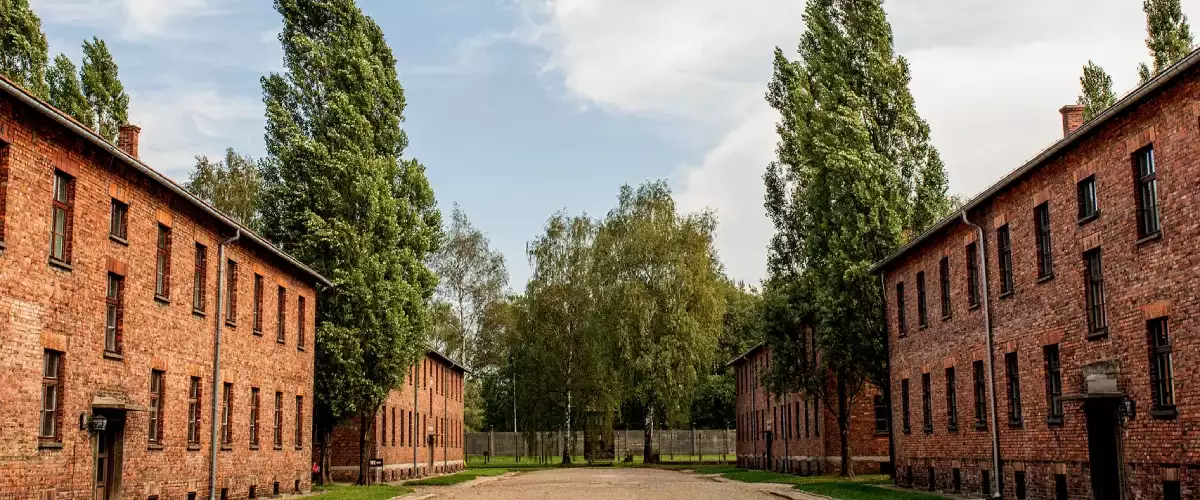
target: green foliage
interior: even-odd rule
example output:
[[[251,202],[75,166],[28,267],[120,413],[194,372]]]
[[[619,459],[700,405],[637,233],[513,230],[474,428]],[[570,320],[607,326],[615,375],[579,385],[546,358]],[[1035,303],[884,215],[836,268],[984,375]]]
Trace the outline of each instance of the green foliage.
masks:
[[[855,482],[830,481],[807,484],[800,484],[796,486],[798,490],[840,500],[946,500],[950,497],[937,494],[910,490],[883,487],[874,485]]]
[[[691,405],[691,424],[698,429],[728,429],[736,427],[736,387],[733,373],[727,369],[721,372],[700,376]]]
[[[465,212],[455,203],[450,223],[439,249],[433,256],[432,267],[440,278],[437,290],[438,309],[434,340],[447,355],[460,360],[471,370],[481,367],[474,357],[486,354],[478,349],[481,324],[490,306],[503,299],[508,277],[502,253],[490,248],[487,236],[470,222]]]
[[[440,216],[422,165],[415,160],[400,160],[408,139],[400,127],[406,100],[396,73],[396,61],[379,27],[350,0],[276,0],[275,7],[284,20],[280,35],[286,72],[262,78],[267,118],[266,147],[263,174],[262,228],[269,239],[331,280],[334,286],[321,289],[315,345],[316,430],[323,434],[350,415],[369,415],[423,353],[431,323],[428,307],[438,279],[424,264],[440,241]],[[368,433],[363,433],[361,450],[365,450]]]
[[[492,477],[504,475],[512,471],[505,468],[472,468],[452,474],[404,482],[404,486],[446,486],[455,485],[474,480],[480,477]]]
[[[82,86],[76,67],[66,55],[60,54],[54,58],[53,64],[46,72],[45,76],[48,89],[47,99],[50,104],[71,116],[89,128],[94,127],[95,116],[91,111],[87,100],[83,93]]]
[[[1082,92],[1078,99],[1078,104],[1084,105],[1083,118],[1085,122],[1090,120],[1114,104],[1116,99],[1113,90],[1113,83],[1111,78],[1104,69],[1089,60],[1088,64],[1083,67],[1083,74],[1080,79]]]
[[[224,160],[213,161],[206,156],[197,156],[195,165],[185,186],[189,191],[248,227],[258,230],[260,221],[259,206],[262,188],[262,173],[257,162],[248,155],[240,155],[231,148],[227,148]]]
[[[623,185],[616,206],[604,219],[596,236],[595,272],[597,277],[598,310],[607,333],[619,340],[618,362],[627,398],[645,408],[646,429],[648,437],[658,411],[664,414],[663,421],[685,421],[697,382],[710,366],[721,332],[725,303],[720,266],[711,242],[717,219],[710,213],[679,214],[666,184],[660,181],[643,184],[636,189]]]
[[[30,8],[28,0],[0,0],[0,73],[39,97],[48,98],[48,89],[45,81],[48,62],[48,44],[45,36],[41,29],[41,20]]]
[[[1139,76],[1142,83],[1146,83],[1156,75],[1185,56],[1192,50],[1193,42],[1186,16],[1183,14],[1180,0],[1144,0],[1143,9],[1146,14],[1148,36],[1145,42],[1153,58],[1153,68],[1144,63],[1139,65]]]
[[[389,485],[363,486],[352,486],[337,484],[328,484],[323,486],[314,486],[314,492],[319,493],[314,497],[323,500],[389,500],[393,498],[411,493],[411,488]]]
[[[94,118],[92,122],[96,131],[111,142],[116,142],[120,126],[128,122],[129,97],[126,93],[119,78],[117,65],[103,40],[95,37],[90,41],[85,40],[83,44],[83,62],[80,74],[83,94],[88,104],[89,112]]]
[[[949,212],[944,166],[929,139],[929,127],[917,114],[908,85],[911,79],[907,60],[894,54],[891,29],[880,0],[809,0],[803,17],[807,30],[800,40],[799,60],[792,61],[776,48],[774,76],[768,87],[767,102],[779,112],[777,158],[768,168],[766,208],[776,228],[770,250],[767,309],[774,309],[767,328],[773,363],[785,366],[767,377],[779,394],[784,387],[799,386],[839,410],[839,429],[842,433],[843,474],[849,475],[848,409],[866,382],[886,383],[886,357],[882,299],[877,278],[868,268],[912,235],[918,234]],[[814,338],[821,355],[811,361],[811,345]],[[777,372],[790,370],[803,371],[786,377]]]

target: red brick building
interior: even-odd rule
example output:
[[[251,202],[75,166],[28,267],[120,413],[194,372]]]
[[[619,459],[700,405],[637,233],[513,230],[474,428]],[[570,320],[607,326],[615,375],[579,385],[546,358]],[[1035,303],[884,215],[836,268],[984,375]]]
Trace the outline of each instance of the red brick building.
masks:
[[[378,460],[378,465],[371,467],[374,482],[384,482],[436,473],[456,471],[464,468],[464,368],[432,348],[419,363],[411,368],[402,385],[392,391],[377,413],[373,423],[370,458]],[[330,472],[335,480],[355,480],[359,471],[359,419],[354,419],[334,430],[330,438]]]
[[[1077,105],[1062,108],[1064,137],[876,266],[886,290],[898,483],[912,487],[1037,499],[1198,498],[1200,488],[1200,393],[1195,390],[1200,362],[1200,297],[1195,284],[1200,281],[1200,224],[1195,213],[1200,177],[1200,54],[1193,53],[1086,124]]]
[[[801,394],[778,395],[769,393],[760,382],[760,375],[770,365],[770,347],[760,344],[729,362],[735,371],[736,399],[737,459],[739,466],[806,474],[820,474],[838,470],[840,466],[840,441],[835,408],[828,408],[817,398],[808,398]],[[851,434],[850,447],[855,471],[861,473],[877,473],[889,471],[888,428],[887,407],[880,391],[868,385],[851,406]]]
[[[0,409],[0,499],[208,498],[214,453],[217,498],[237,498],[310,489],[310,422],[313,381],[312,335],[316,303],[314,284],[326,280],[229,218],[194,197],[138,159],[138,128],[122,127],[119,148],[0,77],[0,318]]]

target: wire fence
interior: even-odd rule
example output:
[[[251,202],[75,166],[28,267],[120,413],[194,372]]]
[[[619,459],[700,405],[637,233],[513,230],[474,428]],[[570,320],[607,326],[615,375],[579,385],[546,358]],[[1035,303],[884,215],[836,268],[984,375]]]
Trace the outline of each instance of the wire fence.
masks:
[[[498,432],[467,432],[465,441],[467,454],[482,457],[545,460],[563,456],[565,432],[557,431],[528,433]],[[656,430],[652,438],[653,451],[664,461],[725,461],[734,459],[736,454],[736,431],[723,429],[711,430]],[[573,432],[574,438],[569,440],[569,455],[583,457],[589,453],[615,460],[622,460],[626,457],[644,458],[644,432],[640,430],[616,430],[598,437],[592,436],[595,450],[585,450],[585,433],[581,431]]]

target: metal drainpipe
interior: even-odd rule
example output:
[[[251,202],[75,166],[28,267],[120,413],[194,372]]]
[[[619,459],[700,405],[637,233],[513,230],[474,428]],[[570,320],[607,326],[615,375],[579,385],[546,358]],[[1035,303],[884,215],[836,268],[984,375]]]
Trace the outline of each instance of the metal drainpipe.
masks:
[[[993,469],[995,473],[997,486],[993,493],[993,498],[1001,498],[1000,492],[1003,487],[1004,479],[1002,472],[999,439],[999,430],[996,407],[996,394],[994,372],[994,338],[990,314],[989,294],[988,289],[987,261],[986,256],[987,252],[983,229],[969,220],[966,209],[961,212],[961,220],[976,230],[979,244],[977,255],[981,272],[982,294],[982,308],[985,326],[987,345],[987,371],[989,398],[988,398],[993,450]]]
[[[410,436],[414,450],[412,476],[416,478],[418,473],[419,449],[420,440],[417,439],[423,434],[418,424],[420,423],[419,404],[419,389],[420,361],[413,366],[413,380],[414,406],[413,415],[410,419],[410,424],[413,430],[412,435]]]
[[[209,500],[216,500],[216,489],[218,454],[218,434],[219,426],[218,415],[220,400],[221,377],[220,373],[222,326],[224,321],[222,308],[223,304],[223,294],[225,283],[225,246],[235,242],[241,237],[240,229],[235,232],[235,235],[219,243],[217,252],[218,282],[216,298],[214,348],[214,357],[212,379],[211,412],[209,495]]]

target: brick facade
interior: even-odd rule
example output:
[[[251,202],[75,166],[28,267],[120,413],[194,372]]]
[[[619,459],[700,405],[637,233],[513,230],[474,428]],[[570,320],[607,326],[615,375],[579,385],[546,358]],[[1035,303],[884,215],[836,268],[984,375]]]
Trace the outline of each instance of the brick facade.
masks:
[[[186,498],[190,492],[204,499],[208,495],[215,328],[220,320],[217,308],[218,246],[239,227],[176,192],[163,179],[150,176],[136,159],[136,144],[126,156],[106,150],[96,137],[64,127],[57,112],[27,104],[28,95],[5,80],[0,102],[0,318],[0,410],[0,498]],[[226,257],[238,263],[236,327],[224,325],[220,381],[233,384],[232,443],[218,454],[217,491],[232,499],[246,498],[253,487],[258,495],[310,489],[313,355],[296,342],[301,317],[311,347],[316,303],[314,283],[323,279],[242,230],[244,237],[226,247]],[[65,259],[53,260],[55,175],[66,179]],[[270,330],[262,336],[251,333],[254,273],[270,284],[261,320]],[[260,389],[260,443],[255,450],[249,441],[249,402],[252,386]],[[202,310],[193,307],[197,244],[206,247]],[[111,341],[107,324],[110,277],[117,280],[114,331]],[[114,201],[125,208],[123,237],[111,236]],[[282,446],[274,446],[276,391],[282,396]],[[108,419],[105,431],[81,430],[99,415]],[[284,318],[277,318],[276,288],[285,289]],[[48,356],[57,360],[57,370],[43,373]],[[279,320],[285,325],[282,342],[276,336]],[[298,310],[297,296],[306,299],[305,311]],[[98,477],[107,481],[107,493],[99,488]],[[47,382],[58,395],[46,398]],[[152,397],[153,378],[160,390]],[[160,262],[159,234],[164,235]]]
[[[968,244],[985,251],[986,303],[994,336],[993,371],[1004,497],[1037,499],[1164,498],[1164,489],[1181,491],[1182,499],[1200,495],[1200,439],[1193,430],[1200,422],[1200,395],[1192,384],[1197,380],[1200,300],[1194,285],[1200,278],[1200,225],[1194,212],[1200,167],[1200,84],[1195,52],[1164,77],[1126,98],[1113,110],[1074,132],[1075,117],[1062,118],[1068,135],[1048,151],[966,205],[968,218],[983,229],[982,243],[975,229],[951,217],[877,267],[885,279],[898,484],[979,494],[986,472],[990,490],[999,487],[993,465],[989,414],[977,426],[973,366],[989,357],[984,307],[969,305]],[[1166,324],[1171,347],[1173,407],[1154,408],[1150,327]],[[1138,157],[1153,151],[1161,232],[1140,235]],[[1049,210],[1051,273],[1042,272],[1034,210],[1045,203]],[[1099,215],[1082,217],[1080,185],[1094,179]],[[1011,291],[1005,291],[1000,239],[1004,227],[1008,230],[1011,252]],[[950,315],[942,317],[940,268],[943,257],[949,263]],[[949,430],[948,368],[954,368],[958,430]],[[931,376],[932,428],[924,428],[924,374]],[[924,272],[928,324],[919,325],[918,272]],[[1061,368],[1061,397],[1054,395],[1050,359],[1056,350]],[[908,380],[911,430],[901,432],[904,402],[901,386]],[[1098,249],[1103,272],[1090,274],[1084,260]],[[1009,402],[1014,380],[1019,382],[1020,419]],[[1085,291],[1098,275],[1104,291],[1098,295]],[[907,328],[901,328],[897,306],[903,303]],[[1131,418],[1120,410],[1130,402],[1137,410]],[[1062,417],[1051,415],[1056,400],[1062,405]],[[1103,320],[1088,319],[1091,310],[1103,311]],[[1016,361],[1016,377],[1010,377],[1009,359]],[[902,281],[905,298],[897,298]]]
[[[840,441],[835,407],[829,408],[818,400],[796,393],[781,396],[769,393],[760,382],[760,374],[770,363],[770,348],[760,344],[732,362],[736,382],[736,413],[737,459],[739,466],[807,474],[821,474],[837,471],[840,466]],[[851,406],[851,431],[850,448],[855,470],[859,473],[877,473],[888,470],[888,436],[886,427],[877,428],[875,403],[881,392],[868,385]]]
[[[410,369],[401,387],[393,390],[375,415],[370,445],[370,458],[382,459],[382,466],[371,467],[374,482],[394,480],[464,469],[464,369],[438,352],[430,350],[420,363]],[[353,419],[334,430],[329,440],[331,474],[335,480],[355,480],[358,476],[359,465],[360,419]]]

